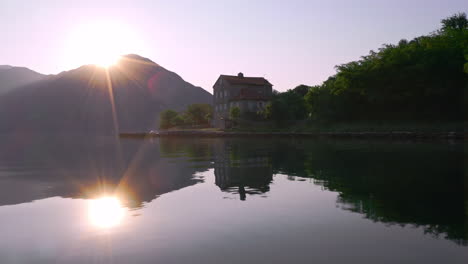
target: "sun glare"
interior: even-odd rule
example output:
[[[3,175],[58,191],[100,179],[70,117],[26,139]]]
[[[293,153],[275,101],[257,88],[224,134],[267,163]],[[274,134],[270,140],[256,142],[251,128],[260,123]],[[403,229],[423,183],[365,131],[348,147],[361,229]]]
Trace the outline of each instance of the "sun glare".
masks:
[[[103,67],[108,67],[117,63],[121,55],[138,52],[140,50],[138,46],[137,39],[134,33],[125,25],[117,22],[103,21],[91,22],[81,25],[70,31],[66,52],[67,62],[71,67],[78,67],[87,64],[94,64]]]
[[[89,201],[88,214],[89,219],[92,224],[98,227],[105,228],[110,228],[116,226],[121,222],[124,215],[124,210],[119,200],[115,197],[102,197],[102,198],[91,200]]]

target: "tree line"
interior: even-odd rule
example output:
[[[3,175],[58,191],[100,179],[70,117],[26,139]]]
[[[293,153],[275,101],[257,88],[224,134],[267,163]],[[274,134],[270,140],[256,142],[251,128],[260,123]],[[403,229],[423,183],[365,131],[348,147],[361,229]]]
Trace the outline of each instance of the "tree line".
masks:
[[[336,74],[330,77],[320,85],[312,86],[300,85],[285,92],[274,92],[271,100],[262,111],[255,113],[241,113],[237,107],[230,110],[230,118],[235,121],[239,118],[272,121],[278,126],[287,126],[296,120],[307,120],[331,122],[352,121],[465,121],[468,115],[468,21],[466,13],[460,13],[441,20],[441,28],[427,35],[418,37],[411,40],[402,39],[396,44],[385,44],[376,51],[372,50],[358,60],[336,66]],[[188,107],[186,111],[181,113],[170,110],[162,112],[160,118],[160,128],[168,128],[178,126],[192,126],[208,125],[214,112],[210,105],[196,104]]]
[[[414,121],[421,120],[458,121],[465,120],[468,113],[468,84],[467,80],[468,68],[468,21],[465,13],[460,13],[441,20],[442,28],[428,35],[415,38],[411,40],[402,39],[397,45],[387,44],[363,57],[359,60],[336,66],[337,72],[320,85],[314,86],[301,85],[291,90],[281,93],[275,93],[271,102],[261,114],[267,119],[275,121],[280,125],[285,124],[290,120],[357,121],[392,120],[403,120]]]
[[[209,126],[213,115],[213,107],[209,104],[192,104],[187,106],[187,108],[185,111],[179,112],[169,109],[164,111],[160,113],[159,125],[161,129],[167,129],[175,127],[204,127]]]

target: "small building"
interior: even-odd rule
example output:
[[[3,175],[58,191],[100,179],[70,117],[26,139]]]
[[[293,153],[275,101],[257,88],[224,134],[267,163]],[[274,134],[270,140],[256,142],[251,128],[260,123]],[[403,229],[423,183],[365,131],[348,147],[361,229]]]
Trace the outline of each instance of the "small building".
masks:
[[[231,107],[239,107],[241,114],[248,112],[257,112],[263,109],[271,98],[272,94],[272,85],[269,81],[262,77],[244,77],[243,73],[239,73],[237,76],[225,75],[220,75],[213,87],[213,99],[214,113],[213,126],[224,129],[229,121],[229,115]]]

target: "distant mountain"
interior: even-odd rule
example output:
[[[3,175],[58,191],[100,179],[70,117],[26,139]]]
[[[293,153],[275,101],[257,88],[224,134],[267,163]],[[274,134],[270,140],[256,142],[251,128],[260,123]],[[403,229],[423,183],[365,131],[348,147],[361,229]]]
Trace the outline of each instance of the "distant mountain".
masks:
[[[0,96],[0,133],[22,132],[31,133],[37,133],[41,132],[54,133],[114,134],[116,126],[121,131],[144,131],[158,127],[159,113],[165,109],[183,110],[187,105],[194,103],[211,103],[212,97],[210,93],[185,81],[178,75],[162,67],[150,60],[137,55],[132,54],[124,56],[117,65],[111,67],[107,70],[94,65],[87,65],[46,78]],[[115,109],[115,116],[113,109],[113,104]]]
[[[40,80],[46,77],[46,75],[41,74],[26,68],[22,67],[15,67],[7,65],[0,65],[0,94],[7,92],[15,88],[29,84]]]

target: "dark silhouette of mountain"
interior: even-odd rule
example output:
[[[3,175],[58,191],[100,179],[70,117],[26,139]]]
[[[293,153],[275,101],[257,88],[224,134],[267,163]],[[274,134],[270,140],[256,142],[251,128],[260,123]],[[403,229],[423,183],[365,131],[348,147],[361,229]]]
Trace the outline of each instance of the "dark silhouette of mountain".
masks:
[[[210,165],[209,158],[199,163],[200,167],[194,167],[183,157],[166,158],[160,149],[159,141],[122,140],[121,145],[122,155],[120,159],[116,157],[117,149],[113,138],[105,137],[70,140],[66,138],[57,138],[46,140],[29,139],[18,135],[11,135],[11,137],[0,137],[0,171],[8,168],[6,173],[0,173],[0,206],[31,202],[35,200],[58,196],[62,197],[91,199],[106,195],[117,195],[125,206],[131,208],[140,208],[145,202],[149,202],[161,195],[202,182],[201,178],[195,176],[196,172],[206,171]],[[190,142],[192,147],[195,142]]]
[[[158,127],[159,113],[165,109],[183,110],[187,105],[195,103],[211,103],[211,94],[200,87],[196,87],[185,81],[178,75],[162,67],[150,60],[136,55],[132,54],[123,56],[117,64],[107,69],[94,65],[87,65],[55,75],[12,91],[0,97],[0,133],[46,133],[115,134],[115,126],[121,131],[144,131]]]
[[[7,65],[0,65],[0,94],[7,92],[15,88],[30,84],[45,78],[47,76],[23,67],[15,67]]]

